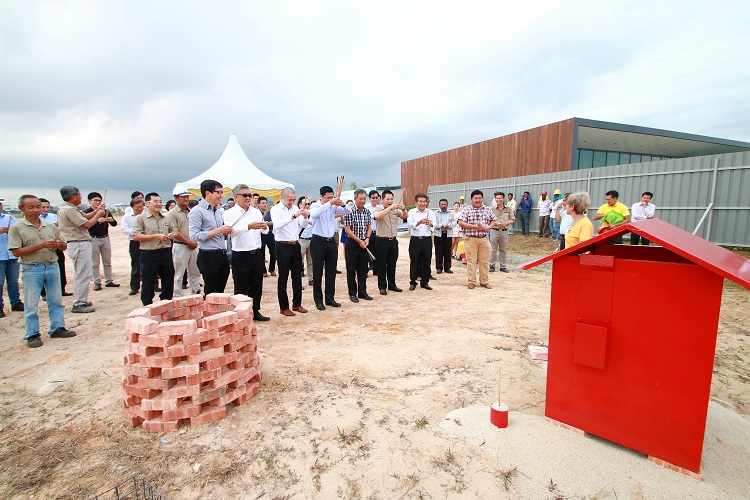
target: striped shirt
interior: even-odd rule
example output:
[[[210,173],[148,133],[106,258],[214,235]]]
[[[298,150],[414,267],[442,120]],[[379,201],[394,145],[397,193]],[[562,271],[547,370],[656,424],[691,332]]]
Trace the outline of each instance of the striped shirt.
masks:
[[[368,226],[371,226],[372,218],[370,211],[365,206],[361,211],[355,207],[349,214],[345,216],[344,222],[345,226],[349,226],[356,237],[363,241],[367,236],[367,232]]]

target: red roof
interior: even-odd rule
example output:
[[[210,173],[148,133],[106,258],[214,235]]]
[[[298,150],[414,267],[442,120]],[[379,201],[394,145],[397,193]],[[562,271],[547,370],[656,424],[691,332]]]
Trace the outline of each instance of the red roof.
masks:
[[[594,246],[605,243],[628,232],[632,232],[647,238],[680,256],[750,290],[750,260],[681,229],[659,219],[648,219],[634,223],[621,224],[613,229],[564,250],[518,266],[518,269],[528,270],[544,263],[566,255],[578,255],[592,250]]]

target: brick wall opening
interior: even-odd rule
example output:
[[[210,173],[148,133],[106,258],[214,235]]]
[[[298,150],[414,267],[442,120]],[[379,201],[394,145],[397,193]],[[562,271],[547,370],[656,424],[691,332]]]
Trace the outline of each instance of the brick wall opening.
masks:
[[[126,422],[133,427],[141,426],[145,432],[177,431],[183,424],[197,425],[225,418],[227,404],[241,405],[260,391],[260,362],[257,351],[257,330],[253,323],[252,299],[246,296],[226,293],[215,293],[207,295],[205,301],[201,295],[192,295],[159,302],[132,310],[125,322],[126,345],[124,361],[123,394]]]

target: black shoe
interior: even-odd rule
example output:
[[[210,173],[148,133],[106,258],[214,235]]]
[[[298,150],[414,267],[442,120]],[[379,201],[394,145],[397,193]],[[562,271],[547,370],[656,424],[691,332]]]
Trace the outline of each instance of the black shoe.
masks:
[[[68,296],[72,296],[75,295],[71,292],[62,291],[62,296],[64,297]]]
[[[51,334],[50,335],[51,338],[70,338],[76,336],[76,332],[68,330],[64,327],[59,327]]]
[[[182,289],[184,290],[188,289],[188,285],[182,285]]]
[[[270,319],[270,317],[265,316],[258,312],[256,312],[253,317],[254,321],[258,321],[262,322],[269,321]]]
[[[112,288],[120,287],[120,284],[114,282],[110,282],[105,284],[105,287]]]
[[[160,287],[156,287],[152,290],[154,290],[154,292],[161,292],[162,290],[162,288]]]
[[[130,290],[129,295],[132,296],[133,296],[139,293],[139,291],[137,290]]]
[[[443,272],[450,274],[453,274],[453,271],[451,269],[447,269]]]
[[[356,295],[350,295],[349,297],[352,302],[358,303],[359,301],[359,300]]]
[[[342,274],[342,271],[341,271],[337,269],[336,272],[336,274]]]
[[[412,291],[414,291],[416,288],[416,284],[410,284],[409,286],[409,290]]]
[[[336,300],[332,300],[330,301],[326,301],[325,304],[334,307],[341,307],[341,304],[335,301]]]
[[[489,268],[489,272],[495,272],[496,270],[494,265],[490,265]]]
[[[93,290],[96,291],[101,291],[102,289],[102,288],[101,284],[95,284]]]
[[[387,295],[387,290],[385,289],[380,289],[379,291],[381,295]]]
[[[442,269],[437,269],[437,274],[441,274],[443,271]]]
[[[404,291],[400,288],[396,286],[391,286],[393,287],[389,287],[388,290],[396,292],[400,292]]]
[[[316,303],[316,308],[321,311],[325,310],[327,308],[321,303]]]
[[[429,290],[433,290],[433,288],[428,284],[423,284],[422,283],[421,288]]]
[[[357,297],[365,300],[373,300],[373,297],[366,293],[364,294],[357,295],[359,296]]]
[[[509,270],[506,268],[501,268],[500,271],[505,273],[509,273]]]
[[[24,311],[24,304],[21,302],[11,306],[11,311]]]
[[[429,276],[429,280],[437,280],[437,278],[435,276],[431,275]]]
[[[27,339],[27,344],[29,348],[37,348],[42,346],[43,344],[40,335],[36,335]]]

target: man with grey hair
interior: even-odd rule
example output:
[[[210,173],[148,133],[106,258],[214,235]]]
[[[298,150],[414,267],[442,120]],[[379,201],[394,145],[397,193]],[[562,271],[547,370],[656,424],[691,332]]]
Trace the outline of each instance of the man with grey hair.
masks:
[[[183,296],[182,285],[183,277],[186,270],[191,293],[196,294],[200,292],[200,272],[197,265],[198,244],[190,240],[188,215],[189,193],[187,189],[182,187],[177,187],[173,192],[173,196],[176,202],[175,206],[167,213],[177,230],[173,242],[173,262],[175,270],[175,277],[173,291],[173,297],[179,297]]]
[[[367,195],[366,190],[358,189],[353,192],[355,207],[345,218],[344,226],[347,236],[345,247],[345,256],[349,297],[352,302],[359,302],[359,299],[372,300],[366,290],[366,285],[369,257],[368,250],[371,240],[372,227],[371,222],[372,218],[370,212],[365,206]]]
[[[251,206],[253,194],[248,186],[244,184],[239,184],[234,187],[233,192],[235,203],[233,207],[225,211],[223,216],[224,224],[232,226],[234,230],[232,234],[233,255],[231,265],[235,294],[245,294],[253,299],[253,312],[255,321],[268,321],[270,318],[261,314],[260,309],[262,294],[264,263],[261,240],[261,234],[268,233],[268,225],[263,220],[263,215],[258,209]]]
[[[294,189],[287,187],[282,190],[280,203],[273,206],[270,211],[277,250],[278,277],[277,290],[280,312],[283,316],[296,316],[295,312],[304,313],[309,311],[301,305],[302,295],[302,257],[299,242],[300,231],[308,225],[309,210],[301,209],[294,206],[296,195]],[[293,296],[291,311],[289,307],[289,300],[287,292],[287,283],[291,270]]]
[[[84,213],[78,208],[82,201],[82,195],[76,186],[66,185],[59,190],[63,201],[58,212],[58,222],[62,238],[67,242],[67,253],[74,264],[73,293],[74,294],[72,312],[77,313],[90,313],[96,311],[88,300],[89,286],[93,278],[91,238],[88,229],[96,224],[105,214],[104,203],[95,211]]]

